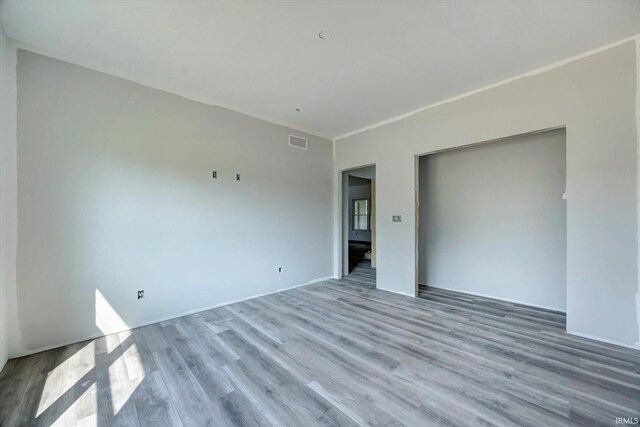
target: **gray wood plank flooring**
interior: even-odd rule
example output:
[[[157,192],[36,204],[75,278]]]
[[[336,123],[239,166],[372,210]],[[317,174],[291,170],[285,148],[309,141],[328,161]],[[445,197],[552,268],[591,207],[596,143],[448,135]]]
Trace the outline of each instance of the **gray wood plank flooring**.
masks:
[[[640,417],[640,352],[564,334],[565,314],[425,287],[415,299],[375,289],[375,270],[361,264],[346,278],[307,286],[9,361],[0,375],[0,426],[32,425],[225,426],[447,425],[452,426],[498,425],[507,426],[616,425],[616,417]]]

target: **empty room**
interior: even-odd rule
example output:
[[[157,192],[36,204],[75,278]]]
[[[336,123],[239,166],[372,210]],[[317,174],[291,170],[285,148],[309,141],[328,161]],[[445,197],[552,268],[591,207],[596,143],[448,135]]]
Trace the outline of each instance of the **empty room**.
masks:
[[[0,426],[590,426],[640,425],[640,0],[280,1],[136,0],[0,0]]]

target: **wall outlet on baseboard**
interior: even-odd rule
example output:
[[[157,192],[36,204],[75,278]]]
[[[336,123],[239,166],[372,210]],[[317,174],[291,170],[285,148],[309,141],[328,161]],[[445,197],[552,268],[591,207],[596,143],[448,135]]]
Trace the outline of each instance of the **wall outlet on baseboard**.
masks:
[[[137,293],[137,299],[141,299],[144,298],[144,290],[138,290]]]

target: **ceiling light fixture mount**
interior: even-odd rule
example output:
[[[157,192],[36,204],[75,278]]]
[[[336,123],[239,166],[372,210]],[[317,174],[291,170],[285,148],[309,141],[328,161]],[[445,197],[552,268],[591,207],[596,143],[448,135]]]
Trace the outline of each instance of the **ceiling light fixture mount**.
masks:
[[[331,39],[332,35],[330,31],[326,30],[321,30],[318,35],[320,39],[324,40],[328,40]]]

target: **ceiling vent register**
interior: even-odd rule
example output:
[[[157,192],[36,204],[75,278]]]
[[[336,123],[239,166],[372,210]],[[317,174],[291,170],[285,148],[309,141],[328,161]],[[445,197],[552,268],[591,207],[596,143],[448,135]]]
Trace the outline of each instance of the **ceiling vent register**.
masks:
[[[301,149],[307,150],[308,146],[308,140],[297,136],[291,135],[289,135],[289,146]]]

